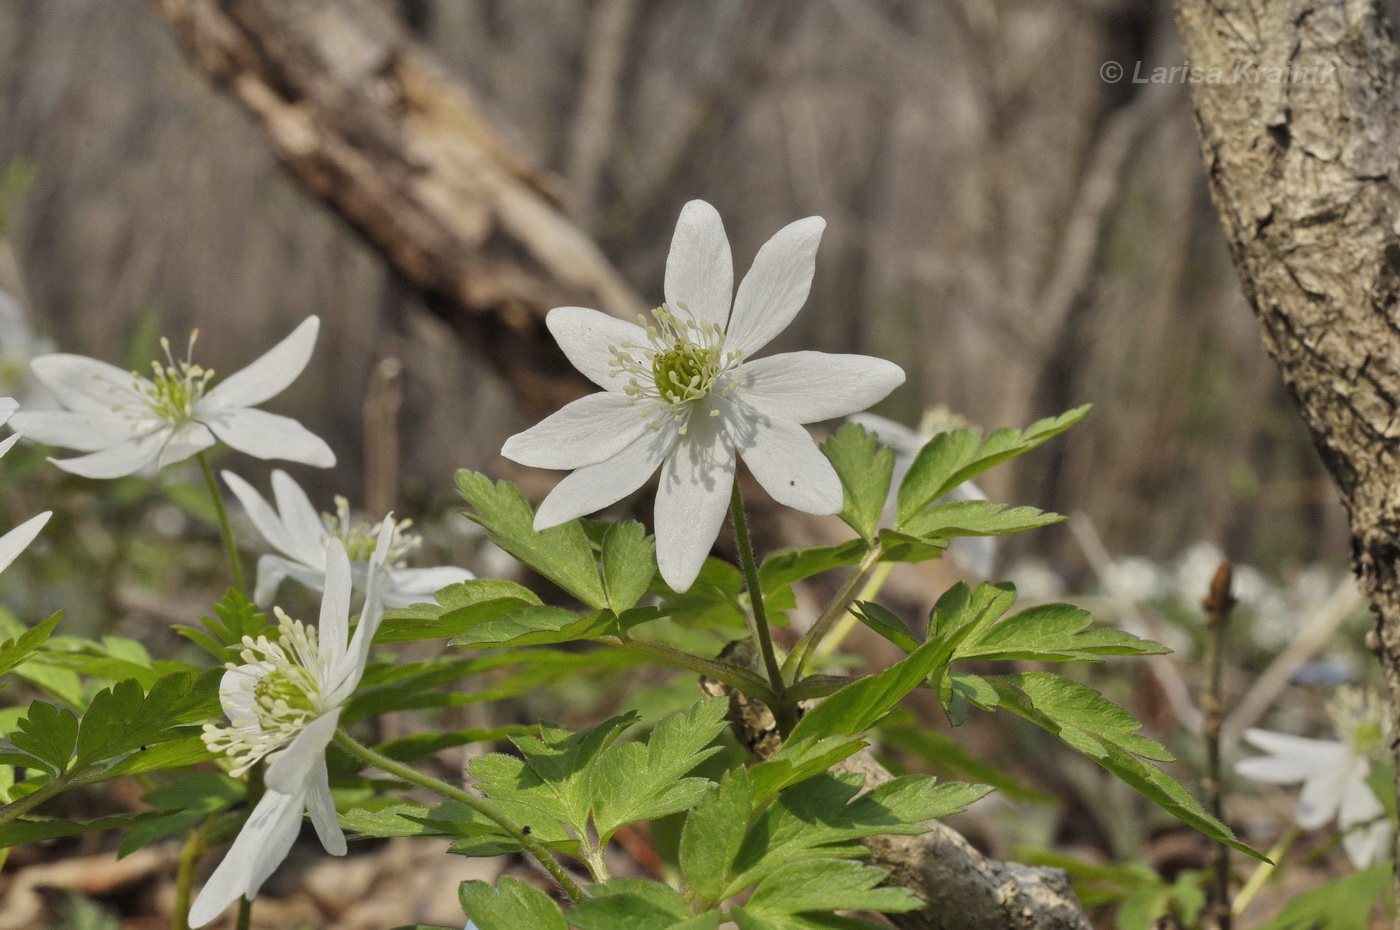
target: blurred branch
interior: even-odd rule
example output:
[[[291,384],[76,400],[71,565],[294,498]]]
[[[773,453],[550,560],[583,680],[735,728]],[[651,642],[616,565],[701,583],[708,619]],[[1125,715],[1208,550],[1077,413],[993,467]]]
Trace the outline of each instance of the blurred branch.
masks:
[[[560,212],[547,180],[505,147],[466,86],[452,78],[407,32],[383,0],[154,0],[196,64],[247,108],[279,156],[302,183],[375,245],[392,266],[463,339],[481,349],[529,407],[546,411],[582,392],[585,384],[564,360],[542,325],[541,311],[562,304],[583,304],[628,319],[642,307],[640,301],[590,238]]]
[[[617,107],[625,68],[627,47],[636,22],[639,0],[602,0],[591,15],[578,103],[571,128],[570,147],[565,172],[574,206],[574,216],[587,225],[596,211],[605,162],[617,130]]]

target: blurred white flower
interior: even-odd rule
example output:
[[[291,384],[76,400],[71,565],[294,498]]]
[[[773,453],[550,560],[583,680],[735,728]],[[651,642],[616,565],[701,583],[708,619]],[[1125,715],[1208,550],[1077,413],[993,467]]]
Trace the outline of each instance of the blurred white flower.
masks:
[[[14,426],[32,440],[89,453],[78,457],[52,461],[66,471],[92,478],[114,478],[179,462],[221,440],[231,447],[259,458],[290,460],[320,467],[334,466],[336,458],[326,443],[292,419],[252,408],[283,391],[302,372],[313,350],[319,324],[313,315],[254,363],[209,388],[213,373],[188,359],[176,363],[165,340],[166,365],[154,361],[151,379],[90,358],[68,354],[42,355],[30,364],[35,375],[66,409],[18,413]]]
[[[0,537],[0,572],[8,567],[30,544],[52,515],[52,511],[46,511],[26,521]],[[0,398],[0,426],[9,421],[19,408],[18,402],[11,398]],[[9,451],[20,437],[20,433],[15,433],[0,443],[0,458]]]
[[[350,561],[340,540],[330,541],[325,557],[327,572],[318,628],[306,626],[277,609],[279,633],[277,640],[244,638],[243,665],[229,666],[220,685],[220,700],[229,719],[229,726],[205,725],[203,738],[209,750],[229,756],[235,776],[267,757],[264,794],[224,858],[201,891],[190,912],[190,926],[204,926],[240,897],[252,899],[289,851],[301,827],[303,811],[307,811],[325,849],[333,855],[345,855],[347,842],[337,820],[328,780],[324,753],[335,732],[343,705],[351,697],[364,672],[372,639],[384,614],[380,593],[382,563],[392,534],[393,521],[386,516],[370,564],[365,603],[353,639],[347,636],[352,588]]]
[[[1115,560],[1105,569],[1102,581],[1109,595],[1139,604],[1147,603],[1170,591],[1170,585],[1164,572],[1150,560],[1138,555]]]
[[[842,508],[842,489],[835,471],[802,424],[844,416],[876,402],[904,381],[902,369],[887,361],[865,356],[803,351],[747,360],[786,328],[807,299],[824,220],[813,216],[785,226],[762,247],[735,295],[730,249],[719,214],[706,202],[692,201],[682,210],[671,245],[664,282],[666,303],[653,311],[654,325],[640,326],[588,309],[569,307],[552,309],[545,321],[571,363],[605,391],[583,397],[505,443],[501,454],[526,466],[573,471],[544,500],[535,516],[535,529],[544,529],[609,506],[639,488],[660,467],[655,516],[658,564],[663,577],[676,591],[690,588],[725,518],[738,455],[775,501],[812,514],[835,514]]]
[[[277,507],[273,508],[251,485],[227,470],[221,474],[261,534],[281,555],[266,554],[259,558],[254,600],[264,606],[271,602],[281,582],[289,577],[314,590],[324,589],[327,546],[332,539],[339,539],[349,556],[355,588],[363,591],[367,582],[367,568],[381,526],[351,519],[347,500],[338,496],[336,515],[318,513],[303,490],[289,475],[279,469],[272,472],[272,485]],[[386,576],[381,586],[381,599],[386,607],[395,608],[427,601],[441,588],[474,577],[468,570],[452,567],[414,569],[405,567],[404,559],[421,545],[421,537],[408,532],[412,520],[394,522],[383,562]]]
[[[896,504],[899,487],[919,452],[936,434],[965,425],[942,408],[929,408],[923,416],[920,428],[916,431],[890,419],[872,413],[858,413],[848,417],[849,421],[861,426],[894,451],[895,461],[890,492],[886,508],[886,521],[890,517]],[[961,537],[953,540],[948,552],[961,569],[981,578],[990,578],[995,569],[997,548],[996,537]],[[945,501],[987,500],[986,496],[973,482],[965,482],[938,500]]]
[[[27,410],[42,409],[54,405],[51,395],[31,377],[30,366],[32,359],[52,350],[52,343],[35,333],[18,301],[8,292],[0,287],[0,394],[14,396]]]
[[[1335,818],[1343,832],[1342,845],[1350,861],[1358,869],[1368,867],[1388,857],[1392,827],[1383,807],[1368,783],[1372,756],[1385,747],[1388,728],[1384,707],[1375,695],[1347,688],[1340,689],[1328,708],[1340,740],[1309,739],[1260,729],[1246,730],[1245,740],[1269,754],[1243,760],[1236,764],[1238,774],[1271,784],[1303,784],[1294,820],[1303,829],[1317,829]]]
[[[1003,574],[1006,580],[1013,584],[1021,598],[1030,601],[1053,601],[1065,596],[1067,587],[1062,577],[1042,560],[1033,557],[1021,560],[1011,565]]]

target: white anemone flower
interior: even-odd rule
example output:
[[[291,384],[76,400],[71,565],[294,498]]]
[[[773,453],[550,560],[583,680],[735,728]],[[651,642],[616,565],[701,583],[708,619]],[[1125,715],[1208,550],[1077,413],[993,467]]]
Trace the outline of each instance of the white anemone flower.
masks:
[[[1349,859],[1358,870],[1378,863],[1389,855],[1392,826],[1382,805],[1368,783],[1372,756],[1385,747],[1388,727],[1385,712],[1376,696],[1351,688],[1341,689],[1328,707],[1341,740],[1310,739],[1259,729],[1246,730],[1244,739],[1269,754],[1243,760],[1236,764],[1237,773],[1268,784],[1303,784],[1294,818],[1302,829],[1315,830],[1336,818],[1343,833],[1342,844]]]
[[[353,639],[348,634],[352,582],[349,558],[339,540],[330,541],[326,555],[327,572],[318,628],[304,625],[278,609],[278,640],[244,638],[243,665],[229,665],[220,685],[220,696],[229,726],[204,725],[203,741],[212,751],[229,756],[234,776],[242,773],[266,757],[265,792],[226,855],[202,889],[190,912],[190,926],[204,926],[242,896],[251,899],[289,852],[307,811],[325,851],[337,856],[346,854],[346,840],[338,822],[328,782],[325,752],[334,735],[343,706],[356,689],[366,667],[370,645],[385,610],[379,596],[382,561],[392,533],[392,521],[386,517],[370,564],[369,583],[362,612]]]
[[[725,518],[738,455],[762,487],[779,503],[813,514],[838,514],[843,502],[839,477],[802,424],[837,418],[870,406],[903,382],[905,373],[891,362],[866,356],[802,351],[749,360],[792,322],[808,296],[824,220],[809,216],[782,229],[759,250],[752,267],[734,294],[731,252],[719,214],[707,203],[692,200],[681,212],[666,264],[663,304],[639,325],[580,307],[554,308],[545,323],[572,364],[605,391],[583,397],[506,442],[501,453],[519,464],[571,471],[542,502],[533,525],[541,530],[607,507],[641,487],[654,472],[662,470],[654,511],[658,565],[667,583],[679,592],[690,588]]]
[[[861,426],[893,451],[895,460],[889,498],[886,509],[887,516],[893,513],[899,487],[920,451],[938,433],[968,425],[944,408],[931,407],[926,410],[917,431],[892,420],[872,413],[857,413],[846,419]],[[962,537],[952,541],[949,553],[961,568],[979,577],[990,578],[995,568],[997,549],[996,538],[990,537]],[[948,501],[987,501],[986,495],[973,482],[964,482],[939,500]]]
[[[51,517],[52,511],[46,511],[26,521],[0,537],[0,572],[8,567],[28,546]],[[9,421],[19,408],[19,404],[12,398],[0,398],[0,426]],[[0,458],[9,451],[19,439],[21,434],[15,433],[0,443]]]
[[[259,458],[295,461],[319,467],[333,467],[336,458],[327,444],[293,419],[253,409],[284,390],[301,374],[313,350],[320,322],[313,316],[304,321],[285,339],[247,367],[210,387],[214,372],[193,363],[190,358],[176,362],[165,339],[166,363],[153,362],[151,379],[81,355],[51,354],[34,359],[30,366],[38,380],[54,394],[65,410],[20,413],[14,425],[30,439],[90,454],[52,462],[68,472],[92,478],[112,478],[153,470],[185,459],[221,441],[235,449]],[[190,340],[191,352],[198,332]]]
[[[331,539],[340,539],[349,555],[356,589],[363,589],[367,580],[366,569],[381,526],[352,518],[346,498],[336,497],[336,514],[318,513],[301,487],[282,470],[275,470],[271,476],[276,508],[243,479],[227,470],[221,474],[263,537],[281,555],[265,554],[258,561],[254,601],[264,606],[270,603],[282,581],[289,577],[314,590],[324,589],[327,546]],[[427,601],[441,588],[474,577],[471,572],[457,567],[406,568],[404,559],[422,544],[422,537],[409,532],[413,521],[404,519],[394,524],[383,561],[385,573],[380,597],[386,607],[397,608]]]

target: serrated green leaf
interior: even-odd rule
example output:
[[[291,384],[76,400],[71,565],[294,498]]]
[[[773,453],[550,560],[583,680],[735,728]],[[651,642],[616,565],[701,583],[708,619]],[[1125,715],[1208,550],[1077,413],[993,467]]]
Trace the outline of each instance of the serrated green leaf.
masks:
[[[1387,861],[1331,881],[1317,888],[1299,895],[1289,902],[1273,920],[1261,926],[1258,930],[1366,930],[1373,925],[1371,918],[1379,900],[1385,900],[1389,909],[1394,909],[1387,893],[1392,879],[1392,864]]]
[[[679,864],[683,876],[696,893],[709,902],[717,902],[731,873],[734,862],[747,833],[754,796],[747,772],[743,767],[727,772],[720,784],[712,788],[697,804],[687,817],[682,831],[679,848]]]
[[[609,527],[603,538],[601,559],[608,606],[617,614],[634,607],[647,590],[656,572],[655,538],[647,535],[644,527],[636,521],[625,521]]]
[[[883,869],[839,859],[810,859],[785,865],[760,882],[744,908],[749,913],[771,918],[806,912],[840,910],[862,910],[880,913],[902,913],[920,908],[924,903],[906,888],[877,887],[887,874]]]
[[[588,890],[593,898],[574,907],[566,914],[569,923],[580,930],[670,930],[680,924],[688,923],[693,917],[685,898],[665,884],[637,879],[620,878],[589,886]]]
[[[785,548],[774,551],[764,559],[760,568],[760,584],[766,594],[771,596],[796,582],[835,568],[857,564],[869,549],[863,540],[851,540],[841,545],[799,548]]]
[[[749,769],[756,808],[763,805],[779,792],[822,772],[866,747],[869,743],[858,739],[854,740],[841,736],[829,736],[796,740],[788,739],[776,754]]]
[[[904,696],[924,682],[939,662],[940,643],[935,642],[922,645],[907,657],[879,674],[866,677],[832,695],[802,718],[789,736],[790,741],[796,742],[806,739],[836,735],[855,736],[869,729],[897,705]]]
[[[121,681],[96,695],[81,719],[74,754],[73,771],[78,772],[107,759],[187,735],[180,725],[206,719],[218,712],[218,685],[222,670],[211,670],[199,676],[188,673],[178,673],[161,677],[146,693],[135,680]]]
[[[1040,420],[1025,430],[999,429],[983,438],[976,430],[966,429],[942,433],[932,438],[915,457],[899,488],[895,529],[902,531],[913,517],[936,500],[977,475],[1011,458],[1031,450],[1067,429],[1086,415],[1090,407],[1083,406],[1057,417]]]
[[[838,474],[843,488],[843,509],[840,517],[865,541],[873,541],[878,524],[888,501],[894,466],[894,454],[890,448],[879,443],[878,439],[858,425],[847,423],[822,444],[822,450]]]
[[[881,728],[879,742],[889,748],[914,754],[939,771],[954,773],[991,787],[1010,799],[1041,804],[1052,804],[1056,802],[1052,796],[1036,790],[1005,774],[1001,767],[976,758],[958,741],[924,726],[911,725]]]
[[[256,639],[271,628],[267,617],[238,590],[230,588],[223,598],[213,605],[214,617],[200,617],[204,629],[180,625],[174,626],[175,632],[194,642],[221,662],[238,660],[242,641],[246,636]]]
[[[482,930],[567,930],[567,924],[557,905],[544,893],[520,880],[504,875],[499,881],[499,890],[482,881],[463,882],[459,887],[459,897],[465,913]]]
[[[988,629],[980,636],[966,640],[957,648],[956,659],[987,659],[1061,661],[1095,661],[1106,655],[1158,655],[1170,652],[1166,647],[1119,630],[1092,627],[1093,617],[1087,611],[1065,604],[1047,604],[1037,606],[1006,618]]]
[[[906,653],[912,653],[917,649],[919,644],[908,631],[907,627],[897,615],[874,602],[856,601],[852,608],[852,612],[861,622]]]
[[[574,520],[537,533],[533,528],[534,512],[517,487],[506,481],[494,483],[484,475],[464,469],[457,472],[457,482],[460,493],[473,509],[467,517],[485,528],[494,543],[595,610],[600,610],[608,605],[591,544],[580,522]]]
[[[388,612],[375,638],[375,643],[385,644],[435,639],[447,639],[461,634],[479,624],[502,619],[521,608],[541,605],[541,600],[529,589],[513,582],[496,579],[472,579],[446,587],[438,592],[436,605],[416,605],[410,608]]]
[[[615,632],[618,618],[610,611],[603,610],[581,616],[573,611],[554,606],[528,606],[515,609],[502,619],[478,623],[466,632],[450,640],[450,645],[469,647],[542,645],[593,639]]]
[[[0,644],[0,675],[6,674],[18,667],[37,652],[52,633],[63,615],[61,611],[47,618],[17,637],[7,640]]]
[[[513,724],[500,727],[486,728],[466,728],[443,733],[431,732],[415,734],[389,741],[375,747],[376,751],[398,761],[412,761],[430,756],[445,749],[478,743],[493,743],[510,736],[529,733],[533,728],[523,725]]]
[[[52,774],[56,776],[68,770],[77,741],[79,726],[78,718],[70,711],[43,702],[35,701],[29,707],[25,718],[19,722],[18,728],[10,737],[10,742],[18,749],[38,762]]]
[[[602,843],[619,827],[628,823],[651,820],[690,808],[712,784],[707,779],[683,777],[701,762],[720,751],[720,747],[711,745],[726,727],[727,699],[717,698],[698,703],[688,710],[672,714],[660,720],[645,741],[613,745],[599,758],[590,775],[594,825]]]
[[[62,837],[130,827],[160,816],[153,812],[140,812],[115,815],[89,821],[61,820],[18,820],[0,828],[0,849]]]
[[[141,800],[160,811],[161,815],[134,825],[124,834],[118,856],[122,857],[171,835],[194,826],[207,817],[227,809],[244,797],[246,790],[241,783],[220,773],[187,773],[178,776],[170,783],[148,791]]]
[[[103,780],[154,771],[172,771],[214,759],[216,755],[209,750],[201,738],[199,728],[191,726],[182,729],[190,735],[171,739],[138,749],[116,764],[103,770],[100,774],[86,776],[87,780],[99,779]],[[163,736],[170,737],[174,731]]]
[[[698,576],[686,592],[674,592],[658,575],[653,581],[652,592],[660,598],[673,622],[683,626],[707,629],[741,629],[745,627],[744,602],[744,582],[740,570],[732,564],[713,557],[707,557]]]
[[[921,538],[944,538],[978,536],[998,536],[1052,525],[1064,521],[1063,516],[1038,510],[1032,507],[1016,507],[980,500],[938,502],[913,515],[899,527],[902,532]]]

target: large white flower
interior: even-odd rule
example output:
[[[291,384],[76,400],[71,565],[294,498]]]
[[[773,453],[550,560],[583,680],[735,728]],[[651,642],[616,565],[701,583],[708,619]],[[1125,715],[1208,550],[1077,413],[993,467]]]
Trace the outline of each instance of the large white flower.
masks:
[[[1245,740],[1269,754],[1243,760],[1236,764],[1238,774],[1271,784],[1303,784],[1294,820],[1304,829],[1316,829],[1336,818],[1342,832],[1343,849],[1354,866],[1363,869],[1388,857],[1392,826],[1367,779],[1371,770],[1370,757],[1386,745],[1386,719],[1383,707],[1374,695],[1365,695],[1354,689],[1341,689],[1329,708],[1341,740],[1310,739],[1259,729],[1249,729],[1244,733]]]
[[[342,541],[352,564],[352,575],[357,588],[364,589],[367,565],[381,526],[352,519],[346,499],[337,496],[337,514],[318,513],[301,487],[281,469],[271,473],[276,510],[252,486],[235,474],[224,470],[223,477],[261,534],[281,555],[266,554],[259,558],[254,599],[260,606],[270,603],[282,581],[289,577],[317,591],[324,587],[327,545],[332,538]],[[386,607],[404,607],[430,599],[440,588],[474,577],[469,571],[457,567],[406,568],[403,559],[422,544],[421,537],[408,532],[413,522],[405,519],[393,525],[389,545],[383,561],[385,570],[381,598]]]
[[[52,515],[52,511],[46,511],[26,521],[0,537],[0,572],[8,567],[30,544]],[[19,408],[18,402],[11,398],[0,398],[0,426],[9,421]],[[9,451],[20,437],[20,433],[15,433],[0,443],[0,458]]]
[[[571,363],[605,391],[582,397],[504,444],[502,455],[529,466],[571,471],[542,502],[534,523],[540,530],[609,506],[639,488],[660,467],[655,513],[658,564],[672,588],[685,591],[694,580],[724,520],[738,454],[763,488],[778,502],[809,513],[834,514],[842,508],[842,489],[836,473],[802,424],[844,416],[876,402],[904,381],[903,370],[888,361],[864,356],[804,351],[748,360],[789,325],[807,298],[824,221],[815,216],[787,225],[762,247],[735,295],[730,249],[719,215],[709,204],[693,200],[682,210],[670,248],[664,282],[665,304],[653,311],[654,323],[641,326],[581,307],[555,308],[545,322]]]
[[[30,439],[90,454],[53,462],[68,472],[94,478],[115,478],[181,461],[221,440],[231,447],[259,458],[295,461],[319,467],[333,467],[336,458],[326,443],[290,418],[252,409],[285,389],[302,372],[312,352],[320,323],[314,315],[303,322],[285,339],[247,367],[209,388],[214,373],[191,362],[173,360],[166,342],[167,364],[153,362],[152,379],[93,359],[71,354],[45,355],[33,360],[31,367],[39,381],[57,397],[65,410],[19,413],[14,425]]]
[[[190,912],[190,926],[204,926],[240,897],[252,898],[292,848],[306,810],[325,849],[333,855],[345,855],[346,846],[329,787],[324,753],[335,732],[343,706],[356,689],[366,667],[370,645],[384,613],[380,595],[381,566],[392,532],[392,519],[386,518],[370,563],[369,582],[361,617],[352,639],[348,634],[352,582],[349,558],[339,540],[330,541],[326,555],[327,574],[318,628],[306,626],[277,610],[279,633],[277,640],[244,638],[243,665],[231,665],[221,681],[220,696],[229,726],[205,725],[203,738],[210,750],[227,755],[233,763],[232,774],[239,774],[266,757],[265,792],[230,849],[200,893]]]
[[[895,461],[886,513],[887,519],[893,514],[899,487],[920,451],[936,434],[967,425],[942,408],[928,408],[917,431],[884,417],[869,413],[857,413],[847,418],[875,436],[882,443],[891,447]],[[962,537],[952,541],[949,552],[963,569],[979,577],[989,578],[995,569],[997,547],[995,537]],[[945,501],[986,501],[986,495],[971,481],[956,487],[941,499]]]

